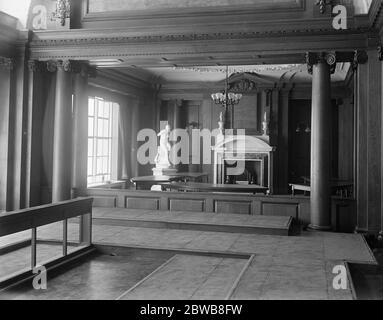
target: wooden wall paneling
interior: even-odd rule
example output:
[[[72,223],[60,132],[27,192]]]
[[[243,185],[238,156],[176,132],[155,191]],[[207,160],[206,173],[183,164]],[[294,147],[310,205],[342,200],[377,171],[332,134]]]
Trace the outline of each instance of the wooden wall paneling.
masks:
[[[353,142],[354,134],[354,113],[352,101],[352,97],[343,99],[343,104],[339,105],[339,115],[338,124],[339,128],[338,143],[339,147],[338,152],[338,161],[340,165],[338,167],[338,176],[340,180],[353,180],[353,150],[354,140]]]
[[[204,212],[205,210],[205,201],[202,199],[185,199],[169,198],[170,211],[183,211],[200,212]]]
[[[368,154],[368,129],[366,124],[368,123],[368,101],[369,89],[368,85],[369,81],[368,74],[369,69],[368,64],[358,66],[357,87],[358,88],[357,97],[358,126],[357,131],[357,207],[358,217],[357,222],[359,231],[368,231]]]
[[[296,219],[299,219],[298,204],[280,203],[271,203],[266,202],[262,203],[262,212],[264,216],[290,216]]]
[[[5,211],[7,208],[7,198],[8,166],[8,157],[9,135],[10,134],[9,129],[10,103],[10,75],[11,71],[3,67],[0,67],[0,80],[1,84],[0,89],[0,148],[1,152],[0,153],[0,211]]]
[[[241,202],[226,200],[215,200],[215,213],[239,214],[246,214],[251,215],[252,213],[251,207],[253,202],[249,201],[245,201]]]
[[[278,173],[277,177],[279,181],[279,194],[287,194],[289,191],[288,182],[289,184],[289,116],[290,92],[291,92],[289,88],[285,88],[281,90],[279,119],[278,123],[279,127],[279,135],[278,144],[279,156],[278,169]]]
[[[382,152],[381,148],[382,142],[382,125],[381,121],[382,113],[381,96],[382,98],[381,87],[382,75],[377,50],[371,50],[369,53],[369,69],[368,106],[368,119],[366,125],[368,129],[368,191],[367,195],[368,207],[368,229],[372,232],[379,232],[381,225],[381,193],[382,187],[380,178],[381,174]]]
[[[130,197],[126,197],[126,208],[129,209],[151,210],[159,210],[160,208],[160,198],[150,198]]]

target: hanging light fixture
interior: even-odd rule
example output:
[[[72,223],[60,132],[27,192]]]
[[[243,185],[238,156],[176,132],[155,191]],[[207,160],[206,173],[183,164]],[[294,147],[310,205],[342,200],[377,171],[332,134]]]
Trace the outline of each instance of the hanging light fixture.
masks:
[[[240,101],[242,97],[242,94],[238,94],[230,92],[229,91],[229,85],[228,81],[229,77],[228,73],[229,69],[227,65],[226,70],[225,90],[221,92],[212,94],[211,96],[213,100],[216,104],[221,105],[226,108],[239,104]]]

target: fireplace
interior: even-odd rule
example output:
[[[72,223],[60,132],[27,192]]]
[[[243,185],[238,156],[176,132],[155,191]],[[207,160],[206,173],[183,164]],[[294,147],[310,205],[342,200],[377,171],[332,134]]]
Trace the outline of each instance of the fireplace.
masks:
[[[214,179],[215,183],[234,184],[254,184],[270,188],[268,192],[273,193],[273,154],[276,148],[269,145],[268,136],[237,136],[226,136],[214,149]]]

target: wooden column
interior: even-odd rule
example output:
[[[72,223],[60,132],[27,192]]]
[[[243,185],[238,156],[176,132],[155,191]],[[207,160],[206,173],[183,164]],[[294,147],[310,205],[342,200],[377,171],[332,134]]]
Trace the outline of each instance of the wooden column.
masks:
[[[308,58],[309,70],[312,75],[312,126],[311,149],[311,223],[310,228],[317,230],[327,230],[331,229],[331,205],[330,192],[331,188],[330,183],[331,161],[331,113],[331,71],[335,71],[336,57],[330,54],[319,53],[321,54],[309,54]]]
[[[72,188],[77,189],[85,189],[87,186],[87,174],[88,140],[88,66],[84,63],[78,66],[79,72],[74,75],[74,81],[73,112],[73,161],[72,184]]]
[[[54,63],[51,67],[57,69],[56,74],[55,106],[54,127],[53,158],[52,191],[52,203],[70,199],[71,198],[72,158],[72,89],[71,62],[67,61],[59,61]]]

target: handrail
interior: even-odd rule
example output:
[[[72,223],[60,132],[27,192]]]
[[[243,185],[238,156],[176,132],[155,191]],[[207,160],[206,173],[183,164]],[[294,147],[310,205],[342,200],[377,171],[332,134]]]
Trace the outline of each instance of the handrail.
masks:
[[[63,257],[68,257],[68,219],[80,217],[80,235],[79,239],[81,243],[87,246],[91,246],[92,242],[92,211],[93,197],[85,197],[41,206],[10,212],[0,213],[0,237],[6,236],[21,232],[30,230],[32,231],[31,240],[31,268],[36,267],[37,261],[37,228],[43,226],[58,222],[63,221],[63,238],[62,242],[63,250]]]
[[[72,200],[25,209],[11,212],[7,212],[0,214],[0,237],[32,229],[49,224],[92,213],[92,208],[93,198],[89,197],[87,198],[80,198]]]

